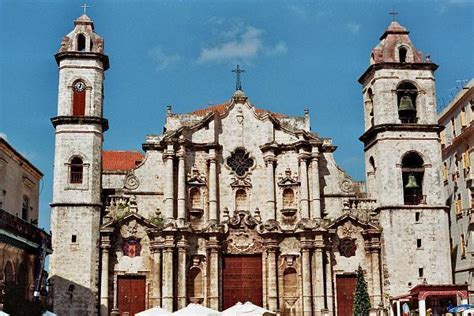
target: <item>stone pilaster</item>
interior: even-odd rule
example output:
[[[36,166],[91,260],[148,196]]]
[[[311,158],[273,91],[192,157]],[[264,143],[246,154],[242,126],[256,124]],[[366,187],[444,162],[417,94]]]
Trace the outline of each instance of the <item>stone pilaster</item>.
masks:
[[[268,305],[268,309],[274,312],[276,312],[278,308],[278,288],[277,279],[278,275],[277,270],[277,261],[278,249],[279,249],[278,245],[278,241],[274,240],[265,240],[265,246],[267,254],[267,289],[268,297],[267,301]]]
[[[162,249],[163,245],[162,241],[158,241],[154,240],[151,245],[151,250],[153,261],[153,265],[152,269],[153,273],[152,278],[152,282],[153,286],[152,287],[153,291],[151,294],[151,303],[155,306],[162,306],[162,289],[161,285],[162,275],[162,268],[161,264],[162,258]]]
[[[308,182],[307,162],[309,155],[305,152],[299,154],[298,159],[299,157],[299,163],[300,181],[301,185],[300,186],[300,202],[301,218],[305,218],[305,219],[310,217],[309,210]]]
[[[219,310],[219,261],[220,251],[221,247],[219,242],[215,236],[211,236],[210,240],[208,242],[207,248],[209,252],[209,290],[208,301],[209,307],[215,310]]]
[[[109,316],[109,253],[111,246],[110,238],[107,234],[107,236],[101,236],[101,245],[100,243],[102,263],[101,276],[100,301],[100,316]]]
[[[312,260],[313,274],[312,272],[313,280],[312,284],[313,286],[313,303],[314,315],[318,316],[322,315],[322,311],[325,307],[325,297],[324,268],[323,255],[324,247],[324,243],[321,236],[318,235],[314,244],[314,250]]]
[[[268,214],[270,219],[277,219],[276,214],[275,191],[275,166],[276,160],[273,153],[267,155],[264,159],[265,159],[266,169],[266,174],[268,193],[267,202]]]
[[[173,311],[173,290],[174,286],[173,279],[173,259],[174,241],[174,237],[171,235],[167,235],[163,247],[163,253],[162,257],[163,261],[162,278],[162,307],[167,310],[171,312]]]
[[[301,264],[302,286],[303,310],[303,315],[312,315],[312,289],[311,262],[311,258],[310,260],[312,246],[311,241],[305,240],[301,240],[301,251],[302,255]]]
[[[326,307],[329,315],[332,315],[334,311],[333,285],[333,280],[332,261],[331,248],[327,246],[325,256],[325,275],[326,297]]]
[[[174,218],[174,169],[173,165],[174,155],[174,149],[172,144],[168,144],[166,149],[163,155],[163,159],[165,160],[165,180],[163,197],[164,205],[164,217],[167,221]]]
[[[177,204],[178,223],[183,226],[186,218],[186,185],[185,162],[185,151],[184,146],[181,145],[180,149],[177,154],[178,158],[178,181]]]
[[[187,241],[184,236],[177,242],[178,252],[178,271],[177,275],[178,295],[178,309],[185,308],[187,304],[186,285],[186,277],[187,273],[186,269],[187,265],[186,263],[187,253]]]
[[[216,156],[215,149],[209,149],[209,154],[208,158],[209,166],[209,182],[208,180],[209,186],[209,220],[217,222],[218,217],[217,198],[217,173]]]
[[[313,147],[311,157],[311,169],[312,187],[311,214],[313,218],[322,218],[321,207],[320,187],[319,168],[319,151],[318,147]]]

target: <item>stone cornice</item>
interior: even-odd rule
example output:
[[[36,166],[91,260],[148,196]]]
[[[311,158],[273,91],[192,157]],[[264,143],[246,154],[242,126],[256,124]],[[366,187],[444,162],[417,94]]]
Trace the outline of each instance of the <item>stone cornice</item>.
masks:
[[[102,207],[104,205],[101,203],[73,203],[63,202],[60,202],[56,203],[50,203],[50,206],[53,207],[57,207],[78,206],[98,207]]]
[[[365,85],[367,79],[371,77],[375,71],[382,69],[391,69],[414,70],[428,70],[435,71],[439,66],[431,62],[423,63],[410,63],[388,62],[383,62],[381,63],[376,63],[369,66],[369,67],[362,75],[358,80],[359,83]]]
[[[61,61],[65,59],[97,59],[101,61],[105,70],[109,69],[109,59],[107,55],[99,53],[91,52],[60,52],[55,55],[55,59],[59,67]]]
[[[101,126],[104,132],[108,130],[109,126],[108,124],[108,120],[103,118],[90,116],[57,116],[50,119],[55,128],[59,125],[72,124],[87,125],[92,124]]]
[[[372,141],[378,133],[389,131],[396,132],[410,131],[411,132],[434,132],[439,133],[445,128],[436,124],[418,124],[407,123],[403,124],[385,124],[375,125],[368,130],[358,139],[366,144]]]
[[[41,179],[43,175],[41,171],[37,168],[28,160],[11,146],[8,142],[1,137],[0,138],[0,150],[2,151],[16,162],[29,174],[33,175],[37,180]]]

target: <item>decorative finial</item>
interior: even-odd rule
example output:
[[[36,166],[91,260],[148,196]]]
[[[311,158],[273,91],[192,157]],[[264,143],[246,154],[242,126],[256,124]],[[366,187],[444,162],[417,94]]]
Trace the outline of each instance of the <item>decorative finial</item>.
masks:
[[[236,90],[242,90],[242,87],[240,78],[240,74],[245,72],[245,70],[240,68],[239,64],[238,66],[237,64],[236,69],[234,69],[231,71],[236,73]]]
[[[83,9],[83,13],[86,14],[87,8],[90,8],[90,6],[89,6],[85,3],[81,6]]]
[[[396,19],[396,15],[398,15],[398,11],[397,13],[393,8],[391,12],[389,12],[389,15],[392,15],[392,21],[395,21]]]

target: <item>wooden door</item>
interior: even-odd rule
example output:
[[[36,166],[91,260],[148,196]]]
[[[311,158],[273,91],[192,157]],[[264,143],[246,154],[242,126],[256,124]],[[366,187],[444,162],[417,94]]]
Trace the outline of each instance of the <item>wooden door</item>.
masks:
[[[118,306],[121,316],[133,316],[137,313],[145,310],[145,287],[146,281],[145,277],[134,277],[126,276],[124,277],[118,277]]]
[[[353,302],[356,285],[356,275],[337,275],[336,278],[337,302],[337,316],[345,316],[352,315]]]
[[[261,255],[252,255],[232,256],[228,255],[223,258],[222,284],[223,290],[223,309],[227,309],[235,304],[239,301],[243,303],[249,301],[259,306],[263,306],[263,301],[262,264],[262,259]]]

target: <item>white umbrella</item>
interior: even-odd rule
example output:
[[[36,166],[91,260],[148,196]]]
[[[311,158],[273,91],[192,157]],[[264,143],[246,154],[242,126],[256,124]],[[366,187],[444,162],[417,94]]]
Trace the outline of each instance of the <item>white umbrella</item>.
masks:
[[[47,312],[44,312],[42,316],[58,316],[54,313],[49,311],[45,311]]]
[[[199,304],[190,303],[188,306],[173,313],[172,315],[185,316],[220,316],[223,315],[219,312],[209,308],[203,306]]]
[[[243,304],[240,301],[233,306],[227,309],[222,312],[222,316],[263,316],[276,315],[275,313],[265,309],[250,302],[247,302]]]
[[[158,306],[135,314],[135,316],[168,316],[172,315],[171,313],[164,309]]]

